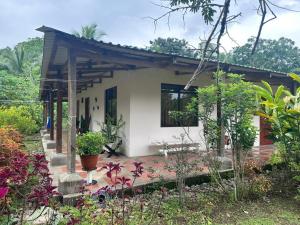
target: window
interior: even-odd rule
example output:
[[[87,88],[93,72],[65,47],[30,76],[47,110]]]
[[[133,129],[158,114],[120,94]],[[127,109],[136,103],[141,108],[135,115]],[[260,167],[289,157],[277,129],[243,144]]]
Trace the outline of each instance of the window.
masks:
[[[185,116],[184,119],[179,121],[174,119],[169,113],[173,111],[181,112],[185,112],[187,105],[191,102],[192,98],[197,96],[196,93],[196,87],[190,87],[190,89],[186,91],[184,90],[184,86],[182,85],[165,84],[161,84],[161,127],[169,127],[192,126],[198,126],[198,120],[197,115],[193,115]]]
[[[106,123],[108,119],[111,119],[113,125],[116,125],[117,119],[117,87],[112,87],[114,88],[107,89],[105,92],[105,121]]]

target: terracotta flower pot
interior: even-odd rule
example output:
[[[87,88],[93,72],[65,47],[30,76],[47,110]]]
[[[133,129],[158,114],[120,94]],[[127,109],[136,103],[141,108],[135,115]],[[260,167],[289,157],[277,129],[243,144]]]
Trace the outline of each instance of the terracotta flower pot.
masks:
[[[96,169],[97,167],[97,163],[99,156],[97,155],[82,155],[84,156],[80,156],[81,162],[83,169],[83,170],[87,171],[91,171]]]

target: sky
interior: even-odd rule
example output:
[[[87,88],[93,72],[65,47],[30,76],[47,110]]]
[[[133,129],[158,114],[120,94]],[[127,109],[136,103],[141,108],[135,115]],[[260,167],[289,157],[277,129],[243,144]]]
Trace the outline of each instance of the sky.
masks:
[[[8,46],[12,47],[19,42],[23,41],[31,37],[41,36],[42,34],[34,29],[43,25],[55,28],[70,33],[75,30],[80,30],[81,26],[93,23],[97,23],[100,28],[108,34],[103,39],[103,41],[140,47],[144,47],[149,45],[149,41],[159,37],[168,37],[185,38],[192,46],[197,46],[201,39],[205,39],[211,27],[206,25],[199,14],[188,13],[183,21],[181,13],[171,15],[169,26],[166,18],[159,21],[155,28],[153,21],[150,17],[155,18],[163,14],[167,10],[155,4],[161,4],[161,0],[0,0],[0,48]],[[227,37],[223,37],[222,44],[225,50],[228,51],[238,44],[243,45],[249,37],[256,35],[259,22],[259,18],[256,13],[256,8],[258,0],[237,0],[238,5],[232,4],[231,15],[242,11],[242,16],[238,18],[237,22],[232,23],[229,27],[230,36],[234,38],[237,44]],[[278,18],[265,25],[262,35],[263,38],[277,39],[283,36],[291,39],[295,41],[296,45],[300,46],[300,13],[284,10],[274,9]],[[300,10],[300,0],[271,0],[275,3],[281,6],[296,10]]]

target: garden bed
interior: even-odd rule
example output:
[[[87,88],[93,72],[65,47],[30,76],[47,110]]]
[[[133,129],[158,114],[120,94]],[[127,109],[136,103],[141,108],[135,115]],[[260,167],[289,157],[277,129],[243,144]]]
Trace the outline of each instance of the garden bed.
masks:
[[[25,136],[23,140],[24,148],[25,146],[26,151],[31,152],[38,152],[43,151],[42,143],[40,135],[40,133],[35,133],[37,134],[29,135]]]

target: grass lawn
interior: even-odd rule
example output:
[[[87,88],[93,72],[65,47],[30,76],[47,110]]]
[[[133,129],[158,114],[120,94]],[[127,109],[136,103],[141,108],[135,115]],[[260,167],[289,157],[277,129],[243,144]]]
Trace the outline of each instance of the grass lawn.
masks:
[[[212,217],[213,219],[213,224],[230,224],[253,225],[278,225],[280,224],[285,225],[289,224],[294,225],[300,224],[300,203],[295,201],[292,197],[287,196],[285,197],[271,197],[263,199],[256,201],[244,201],[236,203],[231,204],[227,203],[217,208],[217,211],[214,212]]]

